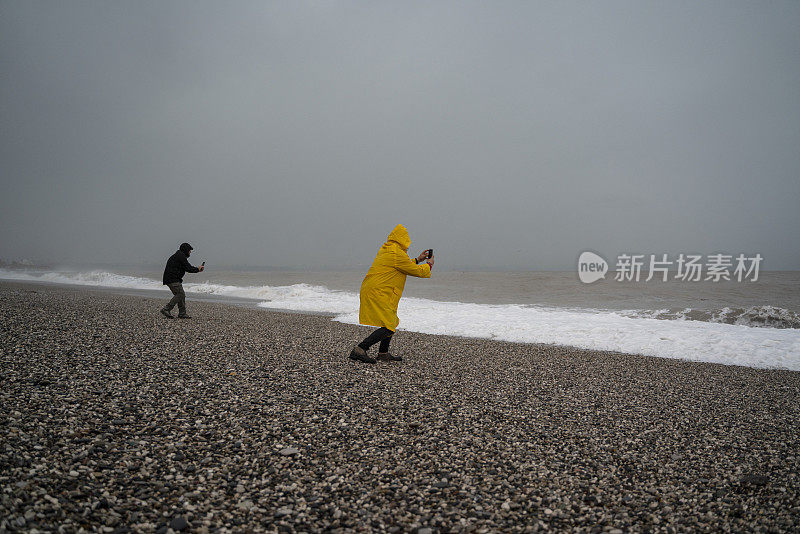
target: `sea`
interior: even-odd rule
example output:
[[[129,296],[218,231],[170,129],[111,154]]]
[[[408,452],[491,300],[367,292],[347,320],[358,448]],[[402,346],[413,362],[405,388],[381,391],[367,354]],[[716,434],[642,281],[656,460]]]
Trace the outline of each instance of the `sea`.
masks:
[[[645,272],[640,282],[616,280],[613,273],[591,284],[582,283],[575,272],[468,272],[435,270],[431,279],[408,278],[398,311],[400,322],[398,330],[524,343],[551,344],[685,360],[800,371],[800,271],[760,272],[756,281],[662,281],[660,277],[647,281]],[[359,290],[364,271],[284,271],[252,268],[220,270],[187,275],[184,280],[188,299],[216,300],[268,310],[284,310],[328,315],[333,321],[358,324]],[[166,299],[171,295],[161,283],[161,270],[157,268],[78,268],[0,269],[0,279],[67,285],[93,286],[123,293],[151,293]]]

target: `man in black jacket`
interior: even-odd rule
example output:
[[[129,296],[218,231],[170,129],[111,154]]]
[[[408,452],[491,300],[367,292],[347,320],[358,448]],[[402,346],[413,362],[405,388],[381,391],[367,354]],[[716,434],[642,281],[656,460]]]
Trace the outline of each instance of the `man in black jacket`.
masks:
[[[177,304],[179,312],[178,318],[192,318],[186,314],[185,300],[185,293],[182,286],[183,277],[186,272],[195,273],[200,272],[204,270],[204,266],[196,267],[193,266],[187,261],[193,249],[189,243],[182,243],[178,251],[171,256],[167,261],[163,276],[163,284],[168,286],[174,296],[167,305],[159,311],[166,317],[172,319],[171,309]]]

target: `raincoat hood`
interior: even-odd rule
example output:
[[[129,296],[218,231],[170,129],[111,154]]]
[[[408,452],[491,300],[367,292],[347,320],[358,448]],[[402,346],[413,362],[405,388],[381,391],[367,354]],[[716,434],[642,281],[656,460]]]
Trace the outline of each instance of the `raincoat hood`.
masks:
[[[406,228],[402,224],[398,224],[392,231],[388,236],[387,241],[393,241],[399,244],[401,248],[405,251],[407,251],[409,247],[411,242],[409,234]]]

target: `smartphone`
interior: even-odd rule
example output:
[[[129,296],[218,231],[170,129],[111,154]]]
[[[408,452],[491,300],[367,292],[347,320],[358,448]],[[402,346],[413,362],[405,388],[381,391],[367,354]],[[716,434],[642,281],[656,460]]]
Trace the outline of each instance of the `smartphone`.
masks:
[[[427,250],[428,256],[428,258],[432,258],[433,256],[433,249],[429,249]]]
[[[201,266],[204,266],[205,265],[205,261],[204,260],[201,264]]]

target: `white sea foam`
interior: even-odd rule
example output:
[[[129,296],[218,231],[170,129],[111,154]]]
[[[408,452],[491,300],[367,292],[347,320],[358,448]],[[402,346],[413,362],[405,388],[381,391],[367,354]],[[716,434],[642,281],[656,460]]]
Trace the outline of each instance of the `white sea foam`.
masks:
[[[627,317],[616,312],[592,310],[570,310],[512,305],[496,305],[438,302],[410,298],[402,300],[399,309],[401,328],[424,333],[486,338],[522,343],[546,343],[670,358],[758,367],[800,370],[800,331],[793,329],[753,328],[748,326],[695,321],[654,319]],[[336,319],[355,324],[359,315],[355,312]]]
[[[436,301],[418,298],[404,298],[399,307],[400,329],[432,334],[441,334],[527,343],[545,343],[680,359],[767,368],[780,368],[800,371],[800,330],[791,328],[756,328],[746,325],[744,319],[738,324],[680,319],[681,313],[670,319],[663,315],[664,310],[643,312],[638,316],[629,312],[538,307],[512,304],[498,305]],[[300,311],[333,313],[337,321],[358,324],[358,296],[355,292],[334,291],[322,286],[299,284],[284,286],[237,286],[207,283],[185,283],[186,292],[255,299],[261,307]],[[139,289],[163,289],[160,281],[99,271],[87,272],[53,272],[41,273],[0,270],[0,279],[35,281]],[[765,313],[775,315],[775,310],[759,309],[743,315],[749,317]]]
[[[143,278],[123,275],[102,271],[76,272],[47,272],[12,270],[0,269],[0,279],[9,280],[45,282],[51,283],[123,288],[138,289],[162,289],[163,285],[159,281]]]
[[[297,311],[331,313],[346,313],[358,308],[358,296],[351,293],[330,290],[328,288],[301,283],[287,286],[237,286],[205,282],[201,283],[183,283],[185,292],[259,300],[264,307]],[[158,290],[166,289],[160,281],[146,278],[123,275],[102,271],[78,272],[37,272],[0,269],[0,279],[24,281],[30,281],[131,289]]]

